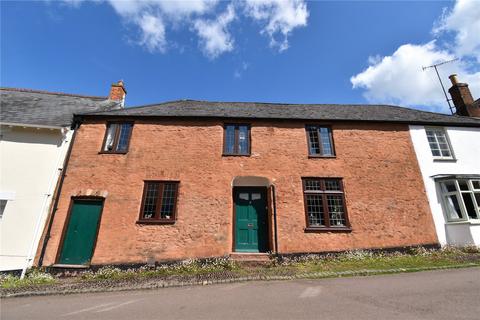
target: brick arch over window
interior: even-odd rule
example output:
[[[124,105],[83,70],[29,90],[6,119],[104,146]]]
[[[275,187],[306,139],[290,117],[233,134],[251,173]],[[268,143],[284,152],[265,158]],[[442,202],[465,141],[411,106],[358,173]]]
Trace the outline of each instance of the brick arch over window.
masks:
[[[233,179],[232,183],[232,187],[268,187],[272,184],[271,183],[269,179],[265,177],[255,176],[238,176]]]
[[[108,194],[108,191],[104,190],[84,189],[79,189],[72,193],[72,197],[98,197],[107,198]]]

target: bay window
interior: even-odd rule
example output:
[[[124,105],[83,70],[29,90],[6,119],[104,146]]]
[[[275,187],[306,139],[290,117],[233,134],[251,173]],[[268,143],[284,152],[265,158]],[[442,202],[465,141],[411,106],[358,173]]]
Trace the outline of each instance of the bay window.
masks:
[[[442,196],[442,200],[447,220],[451,222],[475,220],[480,219],[480,179],[452,179],[439,182]]]

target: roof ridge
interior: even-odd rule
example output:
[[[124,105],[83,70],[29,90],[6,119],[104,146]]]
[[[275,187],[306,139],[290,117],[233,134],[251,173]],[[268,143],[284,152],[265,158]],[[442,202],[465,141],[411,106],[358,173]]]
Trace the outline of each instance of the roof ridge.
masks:
[[[132,107],[129,108],[136,108],[145,107],[177,102],[194,102],[217,103],[236,103],[234,104],[243,103],[273,105],[300,106],[298,105],[315,106],[336,106],[334,105],[343,106],[388,106],[404,108],[404,107],[386,104],[366,104],[336,103],[294,103],[272,102],[245,101],[217,101],[207,100],[185,99],[178,99],[174,100],[168,101]]]
[[[171,103],[186,101],[193,101],[195,100],[181,99],[177,99],[179,100],[166,101],[166,102],[150,104],[146,105],[135,106],[129,107],[125,106],[125,107],[121,109],[117,109],[109,111],[110,112],[111,112],[123,110],[129,109],[128,110],[132,109],[136,109],[149,107],[166,104]],[[88,114],[93,114],[97,113],[106,112],[104,111],[105,110],[101,111],[88,112]]]
[[[46,94],[64,96],[76,97],[85,98],[100,99],[105,100],[109,98],[106,96],[95,96],[91,95],[75,94],[59,92],[55,92],[43,90],[33,89],[21,88],[1,87],[0,88],[1,91],[13,91],[18,92],[35,93]]]

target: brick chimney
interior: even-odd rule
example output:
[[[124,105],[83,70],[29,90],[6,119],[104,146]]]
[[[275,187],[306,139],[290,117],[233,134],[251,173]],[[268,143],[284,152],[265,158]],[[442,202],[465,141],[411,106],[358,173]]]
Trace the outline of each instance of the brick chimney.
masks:
[[[123,80],[119,80],[118,82],[111,85],[111,87],[109,95],[109,99],[112,100],[120,102],[122,107],[124,106],[125,98],[125,97],[127,93],[126,89],[125,89]]]
[[[475,102],[469,89],[468,84],[464,83],[459,83],[456,74],[453,74],[449,76],[450,81],[451,79],[452,87],[448,90],[451,96],[456,109],[456,114],[462,116],[476,117],[480,117],[480,105],[477,100],[477,102]]]

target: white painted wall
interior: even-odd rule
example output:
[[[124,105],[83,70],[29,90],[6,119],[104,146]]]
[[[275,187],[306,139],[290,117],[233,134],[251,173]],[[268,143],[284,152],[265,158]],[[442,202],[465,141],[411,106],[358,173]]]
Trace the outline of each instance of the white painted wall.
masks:
[[[38,243],[41,236],[52,200],[53,194],[63,163],[73,131],[61,129],[36,128],[17,126],[0,125],[0,195],[10,195],[0,225],[0,271],[22,269],[27,262],[30,267],[33,261],[27,261],[28,256],[34,256],[38,247]]]
[[[480,174],[480,128],[456,127],[445,127],[447,133],[456,159],[456,161],[446,160],[434,160],[428,143],[424,126],[410,125],[410,133],[422,174],[436,229],[439,241],[441,245],[470,245],[474,244],[480,247],[480,221],[456,222],[447,222],[446,218],[443,211],[440,192],[432,176],[436,175],[451,174]]]

